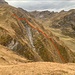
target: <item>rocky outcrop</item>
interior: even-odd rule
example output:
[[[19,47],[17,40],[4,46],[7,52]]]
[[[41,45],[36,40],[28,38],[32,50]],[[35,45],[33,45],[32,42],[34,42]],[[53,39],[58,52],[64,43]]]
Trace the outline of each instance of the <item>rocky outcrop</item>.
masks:
[[[71,10],[66,12],[61,12],[57,14],[59,16],[56,18],[53,19],[52,24],[50,27],[57,28],[57,29],[60,29],[64,35],[66,35],[71,37],[75,37],[75,10]],[[59,14],[61,14],[60,16]],[[63,15],[61,16],[61,15]]]
[[[0,0],[0,4],[9,4],[4,0]]]
[[[48,11],[33,11],[29,13],[34,17],[38,19],[41,19],[43,21],[44,20],[45,21],[50,18],[55,14],[55,12],[51,12],[47,10]]]

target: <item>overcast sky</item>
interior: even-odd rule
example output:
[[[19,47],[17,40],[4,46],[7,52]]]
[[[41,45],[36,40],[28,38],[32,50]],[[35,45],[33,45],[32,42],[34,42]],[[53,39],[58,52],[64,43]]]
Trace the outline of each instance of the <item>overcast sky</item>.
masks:
[[[16,7],[20,7],[28,11],[39,10],[43,10],[56,11],[66,10],[75,9],[75,0],[4,0],[6,1],[11,5],[15,6]]]

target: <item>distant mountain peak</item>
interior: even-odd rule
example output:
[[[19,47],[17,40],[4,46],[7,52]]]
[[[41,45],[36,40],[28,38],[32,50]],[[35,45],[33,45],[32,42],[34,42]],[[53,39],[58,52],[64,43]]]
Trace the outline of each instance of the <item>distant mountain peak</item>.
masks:
[[[9,4],[4,0],[0,0],[0,4]]]

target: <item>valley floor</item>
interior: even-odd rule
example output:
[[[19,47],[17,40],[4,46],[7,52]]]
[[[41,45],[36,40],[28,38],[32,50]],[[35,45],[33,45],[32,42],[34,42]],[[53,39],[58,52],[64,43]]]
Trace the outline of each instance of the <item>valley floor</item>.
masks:
[[[25,63],[21,64],[21,63],[17,65],[18,64],[12,65],[3,65],[5,66],[1,65],[0,66],[0,75],[75,75],[75,64],[71,63],[65,64],[56,63],[48,62],[30,62],[28,63],[27,63],[23,64]]]

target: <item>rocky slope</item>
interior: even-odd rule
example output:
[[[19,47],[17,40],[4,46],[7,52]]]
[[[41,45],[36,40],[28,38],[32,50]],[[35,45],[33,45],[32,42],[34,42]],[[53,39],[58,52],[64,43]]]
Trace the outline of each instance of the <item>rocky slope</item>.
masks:
[[[42,12],[35,11],[37,12],[33,11],[35,12],[31,12],[31,13],[34,17],[38,19],[39,18],[39,20],[43,20],[40,22],[45,22],[43,24],[46,26],[48,25],[49,26],[56,29],[60,29],[64,35],[67,35],[71,37],[75,37],[75,21],[74,23],[75,17],[75,9],[71,9],[73,10],[65,11],[63,10],[58,13],[58,12],[42,11]],[[40,16],[44,16],[42,17],[40,19]],[[37,17],[38,15],[38,18]],[[44,21],[44,19],[45,19],[45,20]],[[47,25],[45,25],[45,24],[46,24]]]
[[[51,12],[47,10],[48,11],[33,11],[29,13],[34,17],[34,18],[39,19],[43,21],[44,20],[45,21],[50,18],[56,14],[55,12]]]
[[[44,17],[42,18],[36,17],[31,13],[24,10],[20,8],[16,8],[9,5],[3,0],[0,0],[1,1],[0,4],[0,75],[63,75],[75,75],[75,63],[74,65],[75,59],[75,55],[74,51],[71,50],[67,45],[67,43],[64,43],[63,40],[60,39],[59,36],[55,35],[56,31],[58,34],[59,30],[58,32],[56,28],[51,28],[53,25],[52,26],[48,24],[53,24],[54,18],[50,16],[48,16],[49,14],[49,12],[45,10],[45,16],[43,11],[41,14],[42,15],[43,13]],[[59,13],[54,13],[52,14],[57,16],[55,16],[55,20],[56,20],[58,16],[56,15]],[[58,63],[52,63],[54,62],[60,62]],[[61,13],[58,15],[62,16]],[[48,26],[44,25],[47,23]],[[26,18],[28,20],[23,20]],[[72,24],[73,28],[74,30],[74,26]],[[54,33],[54,31],[53,29],[56,29]],[[60,30],[61,32],[61,28],[60,26]],[[69,43],[72,45],[75,45],[73,44]],[[14,16],[17,15],[18,17]],[[46,21],[46,22],[43,21],[47,20]],[[63,64],[63,63],[67,63],[65,64]],[[47,15],[46,12],[48,13]],[[43,18],[46,17],[45,19]],[[50,17],[50,21],[49,19]],[[40,22],[39,20],[40,18]],[[14,14],[16,15],[13,15]],[[20,18],[22,19],[19,19]],[[38,62],[35,62],[36,61]]]
[[[30,60],[35,61],[44,61],[59,62],[65,63],[66,62],[75,62],[74,58],[75,59],[74,53],[64,44],[64,43],[50,32],[49,33],[47,29],[46,31],[42,24],[38,22],[39,21],[34,18],[36,17],[31,16],[33,15],[28,12],[20,8],[16,8],[9,5],[1,4],[0,7],[0,34],[1,34],[0,37],[0,44],[10,49],[11,50],[15,51],[16,53],[21,55]],[[12,15],[15,14],[19,17],[22,18],[26,18],[32,26],[30,26],[27,22],[23,20],[21,21],[14,16]],[[47,38],[47,37],[47,36],[52,38],[53,39]],[[33,26],[35,27],[37,28],[33,28]]]
[[[57,14],[57,18],[53,18],[53,20],[51,24],[50,26],[49,24],[50,27],[57,30],[57,33],[56,32],[57,36],[58,36],[62,39],[69,48],[74,52],[75,52],[75,29],[74,31],[75,27],[75,21],[74,23],[75,17],[74,18],[75,13],[75,9],[73,9],[68,11],[64,12],[66,11],[62,12],[61,12]],[[60,34],[57,34],[58,32]],[[54,29],[53,31],[55,32]],[[60,15],[59,16],[59,14],[60,14]]]
[[[12,65],[16,64],[14,65],[18,64],[30,62],[30,61],[23,57],[8,49],[8,48],[1,45],[0,46],[0,65]]]
[[[67,12],[62,12],[64,13],[62,17],[60,15],[58,20],[57,17],[52,23],[52,27],[58,28],[61,29],[62,33],[65,35],[67,35],[71,37],[75,37],[75,21],[74,23],[75,17],[75,9],[71,10]],[[61,12],[60,11],[60,13],[61,13]]]
[[[57,34],[56,32],[57,36],[58,36],[62,39],[69,48],[74,52],[75,52],[75,30],[74,29],[75,25],[74,18],[75,20],[74,14],[75,16],[74,12],[75,14],[75,9],[71,9],[73,10],[70,10],[66,12],[62,12],[62,14],[60,11],[61,17],[59,14],[58,17],[54,19],[54,22],[53,20],[51,24],[53,25],[49,27],[53,27],[52,28],[57,30]],[[55,32],[54,29],[53,31]],[[55,24],[56,24],[56,25],[55,26]],[[58,35],[58,33],[59,33],[59,34]]]
[[[45,20],[45,18],[44,16],[41,20],[40,17],[41,16],[37,16],[39,17],[39,20],[37,17],[34,19],[38,19],[38,23],[39,22],[42,23],[45,29],[52,32],[52,33],[65,43],[67,47],[70,47],[68,48],[74,52],[75,52],[75,21],[74,23],[75,17],[74,18],[75,14],[75,9],[70,9],[72,10],[66,11],[63,10],[59,12],[55,12],[51,13],[54,15],[51,15],[45,11],[45,13],[43,13],[43,17],[45,14],[47,15]],[[33,13],[34,12],[30,13],[35,17],[35,13],[34,16]]]
[[[9,4],[4,0],[0,0],[0,5],[3,4]]]

